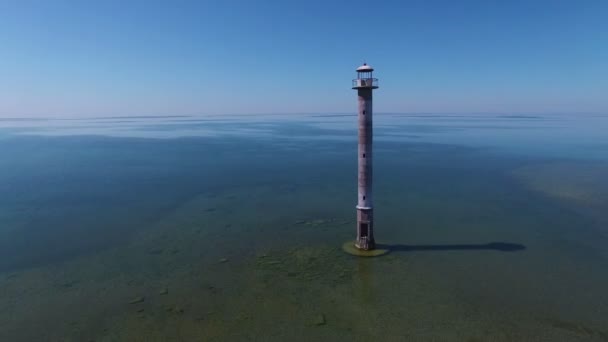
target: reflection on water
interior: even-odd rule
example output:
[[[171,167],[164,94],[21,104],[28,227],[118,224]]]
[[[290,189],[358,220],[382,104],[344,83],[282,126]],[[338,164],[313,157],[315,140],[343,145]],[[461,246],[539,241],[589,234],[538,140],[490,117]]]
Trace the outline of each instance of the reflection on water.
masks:
[[[1,120],[0,125],[0,335],[1,341],[83,341],[368,340],[538,341],[608,341],[608,225],[608,183],[605,179],[608,138],[598,134],[607,121],[603,116],[586,118],[530,116],[448,116],[379,114],[375,160],[377,240],[392,252],[382,257],[361,259],[342,252],[341,245],[354,237],[355,153],[354,117],[341,115],[284,117],[272,116],[101,118],[85,120]]]

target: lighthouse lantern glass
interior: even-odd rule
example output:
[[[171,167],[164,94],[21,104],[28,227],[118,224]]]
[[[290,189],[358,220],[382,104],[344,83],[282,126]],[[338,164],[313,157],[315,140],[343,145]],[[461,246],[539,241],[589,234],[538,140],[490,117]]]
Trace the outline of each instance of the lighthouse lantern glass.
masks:
[[[358,74],[358,78],[361,79],[371,79],[372,77],[372,72],[370,71],[359,71]]]

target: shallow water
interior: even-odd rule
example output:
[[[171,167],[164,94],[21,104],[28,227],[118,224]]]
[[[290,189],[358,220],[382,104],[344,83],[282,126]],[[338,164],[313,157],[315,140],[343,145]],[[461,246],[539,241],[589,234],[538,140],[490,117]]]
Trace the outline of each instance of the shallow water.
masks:
[[[608,341],[608,182],[603,176],[608,174],[608,116],[568,115],[557,116],[380,114],[375,116],[375,192],[376,240],[392,251],[386,256],[364,260],[344,253],[340,247],[355,234],[356,168],[355,116],[347,115],[166,117],[29,120],[0,120],[0,341],[114,341],[335,340],[574,341]]]

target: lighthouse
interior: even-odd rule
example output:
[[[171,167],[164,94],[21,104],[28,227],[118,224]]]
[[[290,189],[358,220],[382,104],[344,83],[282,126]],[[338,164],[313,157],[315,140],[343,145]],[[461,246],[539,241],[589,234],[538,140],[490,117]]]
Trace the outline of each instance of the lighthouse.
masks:
[[[355,247],[360,250],[373,250],[375,246],[373,216],[373,208],[372,181],[373,171],[372,167],[373,119],[372,99],[373,89],[378,89],[378,80],[372,76],[374,69],[365,63],[356,69],[357,74],[357,78],[352,81],[352,89],[357,89],[358,101],[358,200],[356,208],[357,212],[357,234],[355,242]]]

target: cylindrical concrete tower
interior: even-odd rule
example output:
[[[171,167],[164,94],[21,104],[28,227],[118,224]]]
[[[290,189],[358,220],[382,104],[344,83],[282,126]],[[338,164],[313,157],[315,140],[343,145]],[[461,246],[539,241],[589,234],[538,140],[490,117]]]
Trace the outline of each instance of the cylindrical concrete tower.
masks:
[[[373,68],[365,63],[356,69],[357,73],[357,78],[353,80],[352,88],[358,90],[358,190],[357,217],[357,237],[355,243],[356,248],[364,250],[371,250],[375,248],[373,217],[372,186],[372,144],[373,140],[372,117],[373,112],[372,107],[372,95],[373,89],[378,89],[378,80],[372,77]]]

